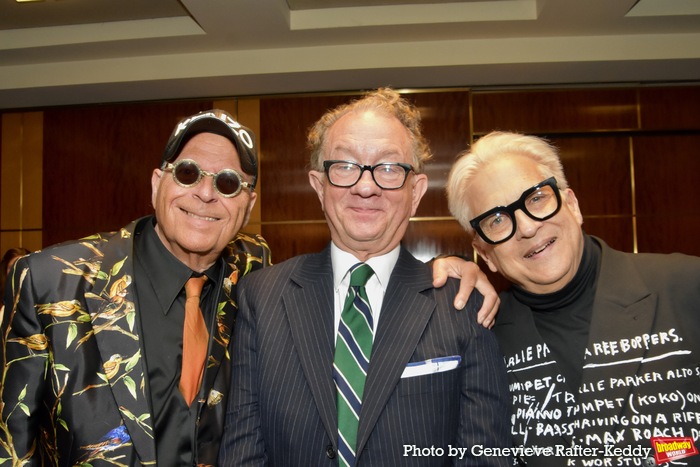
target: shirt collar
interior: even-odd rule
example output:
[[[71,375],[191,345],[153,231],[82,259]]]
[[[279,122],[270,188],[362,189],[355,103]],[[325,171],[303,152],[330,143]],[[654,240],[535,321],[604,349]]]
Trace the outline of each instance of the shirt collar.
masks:
[[[141,234],[141,241],[137,243],[137,254],[140,262],[148,276],[159,302],[166,313],[183,289],[185,283],[192,276],[193,271],[173,255],[164,245],[155,230],[155,217],[151,222],[147,222]],[[205,285],[218,282],[222,265],[221,259],[203,273],[210,279]]]
[[[379,282],[382,288],[386,289],[393,270],[399,256],[400,250],[400,245],[397,245],[394,249],[384,255],[372,257],[364,262],[374,269],[374,276]],[[331,258],[333,269],[333,278],[334,288],[338,287],[346,276],[350,268],[354,265],[360,262],[355,256],[337,247],[335,243],[331,243]]]

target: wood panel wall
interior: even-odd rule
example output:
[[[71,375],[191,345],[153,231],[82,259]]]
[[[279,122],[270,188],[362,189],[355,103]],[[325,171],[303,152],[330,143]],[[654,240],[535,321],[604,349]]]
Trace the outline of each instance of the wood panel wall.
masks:
[[[43,120],[41,112],[4,113],[0,120],[2,140],[0,147],[0,172],[1,178],[0,201],[0,250],[2,254],[10,248],[23,247],[32,250],[40,249],[42,245],[42,207],[43,169],[42,165],[43,143]]]
[[[44,244],[48,245],[102,231],[112,231],[139,217],[152,213],[150,180],[152,171],[159,166],[162,154],[171,131],[181,118],[212,107],[210,102],[185,102],[179,103],[116,105],[48,109],[44,113],[44,191],[43,204]]]
[[[308,183],[308,160],[305,141],[305,135],[309,127],[328,109],[343,103],[358,95],[347,95],[335,96],[322,95],[294,97],[264,98],[260,101],[261,178],[263,185],[260,193],[262,204],[262,234],[271,246],[273,263],[296,255],[322,249],[330,238],[318,199]]]
[[[696,178],[700,170],[700,112],[700,85],[643,87],[509,90],[494,91],[461,89],[412,91],[405,94],[422,112],[425,132],[435,157],[426,169],[431,185],[406,235],[405,243],[416,256],[426,260],[442,252],[473,256],[470,240],[448,213],[443,185],[455,156],[474,139],[495,129],[518,131],[546,137],[559,147],[569,182],[580,202],[586,231],[604,238],[611,246],[626,251],[700,253],[700,242],[695,241],[700,215]],[[213,106],[212,100],[45,109],[43,113],[43,246],[99,231],[116,229],[130,220],[152,212],[150,201],[150,173],[157,165],[169,133],[179,118]],[[244,125],[247,118],[259,119],[258,137],[261,151],[260,204],[260,229],[272,247],[275,263],[298,254],[321,250],[330,239],[318,199],[307,181],[308,157],[304,138],[309,127],[328,109],[358,97],[358,93],[329,94],[246,98],[256,109],[255,115],[238,115]],[[9,164],[7,123],[3,123],[3,181],[8,176]],[[6,196],[3,188],[2,210],[6,210]],[[15,118],[6,112],[2,122]],[[13,217],[3,211],[2,219]]]
[[[612,247],[629,252],[682,252],[700,256],[700,243],[695,241],[694,227],[700,227],[700,208],[696,202],[697,190],[692,180],[698,172],[700,160],[694,149],[700,141],[700,117],[697,112],[700,96],[700,86],[678,87],[493,91],[443,90],[406,94],[422,111],[425,133],[436,157],[426,168],[430,181],[430,188],[407,232],[405,243],[416,256],[425,260],[441,253],[450,253],[473,257],[470,241],[456,222],[449,217],[443,189],[449,169],[456,155],[474,139],[493,130],[516,131],[545,137],[559,148],[569,184],[577,195],[584,217],[584,231],[604,238]],[[327,109],[358,96],[309,96],[262,98],[261,105],[262,174],[265,181],[262,232],[271,244],[276,263],[300,253],[319,251],[330,239],[319,204],[307,181],[308,157],[303,136],[309,127]],[[507,285],[502,279],[488,273],[499,290]]]

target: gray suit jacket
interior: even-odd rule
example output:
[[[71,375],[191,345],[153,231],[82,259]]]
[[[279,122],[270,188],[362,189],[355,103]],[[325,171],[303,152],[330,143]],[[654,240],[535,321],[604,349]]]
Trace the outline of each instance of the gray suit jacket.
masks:
[[[494,335],[476,323],[476,312],[482,298],[476,291],[470,299],[466,310],[456,311],[451,303],[458,287],[455,280],[440,289],[433,289],[431,269],[402,249],[386,291],[371,358],[358,432],[357,466],[508,465],[504,457],[472,457],[471,446],[509,447],[509,403],[503,363]],[[246,278],[239,284],[240,307],[232,343],[233,363],[231,396],[218,465],[337,466],[337,432],[336,391],[332,375],[334,347],[333,291],[330,247],[321,253],[298,257]],[[404,378],[402,374],[407,364],[444,356],[461,356],[461,365],[455,370]],[[454,448],[467,448],[467,453],[460,459]]]

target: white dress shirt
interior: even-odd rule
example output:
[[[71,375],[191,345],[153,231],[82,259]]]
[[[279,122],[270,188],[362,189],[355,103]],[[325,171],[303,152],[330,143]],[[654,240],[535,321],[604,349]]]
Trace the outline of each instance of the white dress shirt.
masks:
[[[385,255],[370,258],[366,263],[373,269],[374,273],[369,279],[365,287],[371,307],[374,325],[373,336],[376,332],[383,300],[390,277],[399,255],[400,245]],[[350,276],[349,269],[360,261],[351,254],[342,250],[332,243],[331,248],[331,256],[333,272],[334,296],[334,330],[336,335],[349,287]]]

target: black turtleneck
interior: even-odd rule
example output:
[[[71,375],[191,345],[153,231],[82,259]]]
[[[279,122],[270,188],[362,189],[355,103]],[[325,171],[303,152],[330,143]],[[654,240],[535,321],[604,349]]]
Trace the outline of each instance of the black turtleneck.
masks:
[[[598,274],[600,267],[601,248],[590,236],[584,234],[584,247],[582,259],[574,278],[560,290],[549,294],[532,294],[516,286],[512,288],[514,298],[531,309],[536,327],[540,335],[551,351],[558,364],[561,371],[573,393],[577,394],[581,383],[585,350],[587,343]]]

